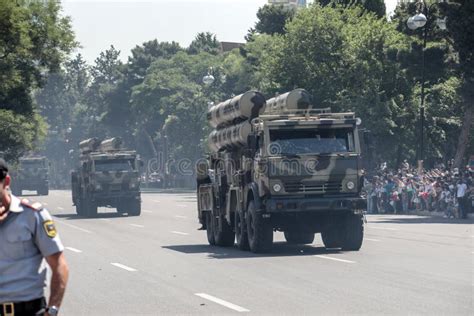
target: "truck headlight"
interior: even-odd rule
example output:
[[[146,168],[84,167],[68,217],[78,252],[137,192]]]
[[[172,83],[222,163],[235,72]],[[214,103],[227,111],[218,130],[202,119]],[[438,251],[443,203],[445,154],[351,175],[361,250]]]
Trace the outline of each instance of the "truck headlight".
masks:
[[[347,189],[352,190],[356,187],[355,186],[354,182],[350,181],[349,180],[346,184]]]
[[[280,184],[276,183],[278,184],[274,184],[273,187],[274,192],[280,192],[282,188]]]

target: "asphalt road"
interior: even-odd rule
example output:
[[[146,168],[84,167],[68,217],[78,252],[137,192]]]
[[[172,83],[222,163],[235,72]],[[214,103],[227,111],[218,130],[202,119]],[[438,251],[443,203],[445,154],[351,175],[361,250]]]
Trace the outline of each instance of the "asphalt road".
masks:
[[[96,220],[77,217],[68,191],[51,191],[49,197],[31,197],[31,199],[43,202],[54,216],[64,245],[71,272],[70,281],[62,309],[62,315],[163,315],[226,314],[251,313],[257,315],[303,315],[330,314],[399,315],[414,314],[437,315],[473,315],[474,263],[474,231],[471,222],[412,216],[369,216],[363,247],[359,252],[326,251],[318,235],[312,246],[288,246],[281,233],[277,233],[273,252],[265,255],[257,255],[234,248],[211,247],[207,243],[205,232],[197,230],[196,200],[194,194],[143,194],[141,217],[119,217],[113,210],[100,209],[101,215]]]

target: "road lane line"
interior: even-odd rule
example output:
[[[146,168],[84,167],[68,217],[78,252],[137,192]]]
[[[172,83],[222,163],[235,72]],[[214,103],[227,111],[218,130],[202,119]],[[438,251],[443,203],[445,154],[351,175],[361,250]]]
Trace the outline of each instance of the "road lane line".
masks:
[[[57,220],[58,219],[54,220],[59,223],[63,224],[70,227],[81,231],[87,233],[92,233],[92,232],[86,229],[84,229],[80,227],[67,223],[63,221]]]
[[[189,235],[189,233],[187,233],[176,231],[172,231],[170,232],[175,234],[182,235]]]
[[[48,206],[48,203],[47,202],[43,202],[42,205],[47,206]]]
[[[130,224],[131,226],[140,228],[144,228],[145,226],[137,224]]]
[[[176,218],[185,219],[187,219],[187,216],[177,215],[175,215]]]
[[[129,267],[119,263],[111,263],[111,265],[115,266],[128,271],[131,272],[136,272],[137,270],[133,268]]]
[[[353,261],[342,259],[332,257],[321,255],[316,255],[314,256],[319,258],[331,260],[347,263],[355,263],[357,262]]]
[[[104,221],[110,221],[110,219],[100,218],[99,219],[99,220]]]
[[[58,210],[63,210],[65,209],[61,207],[57,207]]]
[[[73,252],[80,253],[82,253],[82,251],[78,249],[71,247],[64,247],[67,249]]]
[[[380,242],[380,240],[376,239],[368,238],[364,238],[364,240],[378,242]]]
[[[399,229],[384,227],[375,227],[367,226],[371,229],[387,230],[396,231]]]
[[[178,207],[187,207],[187,205],[185,204],[177,204]]]
[[[150,210],[143,210],[143,212],[148,213],[152,213],[152,211]]]
[[[160,203],[160,201],[158,200],[151,200],[156,203]]]
[[[200,297],[218,304],[238,312],[250,312],[250,310],[218,298],[207,294],[205,293],[195,293],[195,295]]]

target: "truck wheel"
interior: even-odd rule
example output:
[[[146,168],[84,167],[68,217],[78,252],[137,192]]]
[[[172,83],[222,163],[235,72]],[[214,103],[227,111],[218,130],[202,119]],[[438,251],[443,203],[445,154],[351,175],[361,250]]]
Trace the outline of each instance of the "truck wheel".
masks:
[[[236,212],[235,215],[235,229],[236,243],[238,248],[242,250],[249,250],[249,244],[247,231],[246,226],[246,224],[243,212]]]
[[[213,246],[216,244],[215,241],[214,236],[212,216],[211,212],[206,212],[205,215],[206,227],[206,231],[208,242],[209,244]]]
[[[289,231],[285,231],[284,234],[287,243],[292,244],[309,244],[313,243],[315,235],[314,233],[301,232]]]
[[[322,240],[326,248],[341,248],[342,244],[342,240],[341,231],[338,226],[330,226],[323,230],[321,234]]]
[[[255,253],[260,253],[268,251],[271,249],[273,242],[273,231],[272,226],[267,223],[257,212],[255,205],[252,200],[249,204],[247,214],[247,229],[249,245],[251,251]]]
[[[344,239],[342,245],[342,249],[344,250],[357,251],[361,248],[363,240],[364,230],[363,216],[356,214],[351,214],[346,217],[345,222],[345,230]]]
[[[84,207],[83,202],[81,198],[77,198],[77,202],[75,203],[76,205],[76,211],[77,215],[81,216],[85,216],[86,215],[84,211]]]
[[[235,234],[232,229],[232,227],[228,224],[226,220],[223,216],[218,216],[220,217],[212,216],[214,225],[213,229],[215,242],[215,244],[218,246],[226,247],[230,247],[234,245],[235,238]],[[223,230],[219,230],[219,226],[221,226]]]
[[[132,200],[130,200],[127,204],[128,208],[128,212],[129,216],[140,216],[141,212],[141,205],[140,200],[134,199]]]
[[[83,203],[84,207],[84,212],[87,217],[96,217],[98,212],[98,208],[96,204],[94,202],[87,199],[84,199],[85,203]]]

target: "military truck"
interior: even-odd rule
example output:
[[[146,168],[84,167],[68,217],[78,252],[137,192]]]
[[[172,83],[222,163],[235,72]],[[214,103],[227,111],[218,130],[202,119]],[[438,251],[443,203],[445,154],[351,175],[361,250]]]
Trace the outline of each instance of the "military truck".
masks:
[[[123,149],[121,138],[112,138],[101,141],[96,138],[92,138],[80,142],[79,146],[80,150],[79,165],[71,174],[72,199],[75,206],[77,214],[81,216],[92,217],[96,216],[98,212],[98,207],[107,207],[116,208],[118,213],[126,213],[130,216],[139,216],[141,212],[140,179],[140,161],[137,152]]]
[[[268,252],[272,248],[274,231],[284,232],[285,240],[291,244],[312,244],[316,233],[321,233],[324,244],[327,248],[341,248],[345,250],[359,250],[363,242],[365,201],[361,196],[363,181],[360,163],[360,150],[358,126],[362,121],[352,113],[332,113],[330,109],[313,109],[311,95],[303,89],[297,89],[266,101],[263,95],[256,91],[250,91],[213,106],[207,111],[208,122],[214,129],[209,136],[210,155],[196,164],[198,205],[198,217],[203,229],[207,230],[207,238],[210,245],[233,246],[235,241],[239,249],[256,252]]]
[[[49,195],[49,163],[46,157],[40,156],[31,157],[23,157],[19,159],[18,167],[12,172],[13,179],[11,188],[14,195],[20,196],[24,190],[36,191],[38,195]]]

